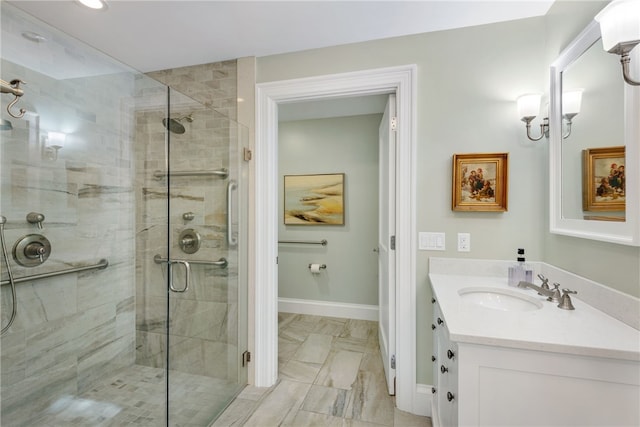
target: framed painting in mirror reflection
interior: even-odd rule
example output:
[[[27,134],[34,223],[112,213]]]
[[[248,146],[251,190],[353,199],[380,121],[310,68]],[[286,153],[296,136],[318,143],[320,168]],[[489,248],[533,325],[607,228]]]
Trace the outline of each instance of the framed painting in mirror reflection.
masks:
[[[615,146],[613,147],[591,148],[583,150],[583,210],[589,212],[595,211],[602,212],[606,211],[613,212],[624,211],[626,202],[625,197],[626,185],[625,162],[625,146]]]

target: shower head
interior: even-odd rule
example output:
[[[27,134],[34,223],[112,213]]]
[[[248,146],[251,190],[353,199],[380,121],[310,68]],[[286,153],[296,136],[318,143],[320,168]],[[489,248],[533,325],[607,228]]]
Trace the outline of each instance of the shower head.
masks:
[[[193,122],[193,116],[192,118],[193,112],[187,116],[175,119],[169,118],[164,118],[162,121],[166,129],[172,132],[177,134],[181,134],[185,133],[185,127],[180,123],[182,120],[186,120],[189,122]]]
[[[185,132],[185,127],[177,120],[179,119],[164,118],[162,121],[166,129],[173,133],[180,134],[186,133]]]
[[[12,130],[12,125],[10,121],[3,119],[1,121],[0,127],[0,131],[11,130]]]

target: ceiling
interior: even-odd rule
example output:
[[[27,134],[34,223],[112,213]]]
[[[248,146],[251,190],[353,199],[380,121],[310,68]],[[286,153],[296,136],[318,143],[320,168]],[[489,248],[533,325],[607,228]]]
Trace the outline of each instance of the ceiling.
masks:
[[[81,40],[121,62],[143,72],[214,62],[248,56],[263,56],[399,36],[505,21],[543,15],[548,11],[554,0],[503,0],[493,1],[475,0],[369,1],[365,0],[349,1],[241,1],[172,1],[168,0],[142,1],[107,0],[109,8],[105,11],[95,11],[85,8],[73,0],[55,1],[12,0],[8,2],[49,24]]]

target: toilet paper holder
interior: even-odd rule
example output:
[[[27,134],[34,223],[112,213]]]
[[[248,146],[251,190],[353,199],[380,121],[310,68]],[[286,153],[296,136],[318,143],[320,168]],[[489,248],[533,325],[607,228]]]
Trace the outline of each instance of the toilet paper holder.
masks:
[[[327,268],[326,264],[322,264],[320,265],[319,266],[320,269],[325,269]],[[310,270],[313,264],[309,264],[308,267]]]

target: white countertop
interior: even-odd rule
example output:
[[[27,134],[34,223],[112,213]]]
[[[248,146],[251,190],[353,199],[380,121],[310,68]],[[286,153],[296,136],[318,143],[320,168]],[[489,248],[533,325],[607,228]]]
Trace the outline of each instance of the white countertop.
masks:
[[[547,302],[545,297],[539,295],[533,290],[508,286],[506,277],[441,274],[429,274],[435,297],[440,306],[451,340],[460,343],[468,343],[534,350],[636,361],[640,361],[640,331],[581,301],[578,294],[571,297],[575,310],[565,310],[558,308],[556,303]],[[538,299],[543,303],[542,308],[534,311],[501,311],[462,301],[457,291],[469,287],[486,287],[506,289]],[[536,279],[535,284],[540,285],[540,281]]]

